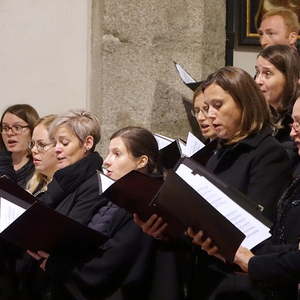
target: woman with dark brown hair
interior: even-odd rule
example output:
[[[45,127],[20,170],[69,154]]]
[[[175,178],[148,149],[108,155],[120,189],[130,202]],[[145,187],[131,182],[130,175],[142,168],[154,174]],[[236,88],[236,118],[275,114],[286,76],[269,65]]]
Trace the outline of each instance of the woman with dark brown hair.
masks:
[[[274,135],[279,142],[283,143],[288,141],[291,142],[290,135],[289,137],[290,129],[289,125],[291,122],[291,110],[296,99],[296,93],[300,76],[300,57],[294,48],[286,45],[274,45],[266,48],[259,52],[257,58],[255,67],[256,71],[255,80],[264,96],[266,101],[270,106],[272,114],[272,119],[276,126],[276,130],[274,131]]]
[[[272,136],[272,124],[268,106],[257,86],[249,74],[241,69],[232,67],[224,67],[209,76],[203,88],[205,100],[207,107],[207,115],[211,120],[219,140],[219,145],[214,154],[209,160],[206,167],[226,183],[242,192],[259,207],[265,216],[272,219],[275,205],[279,195],[289,182],[291,175],[291,166],[287,155],[282,147]],[[265,190],[269,191],[266,196]]]
[[[27,181],[32,175],[34,171],[34,166],[32,162],[30,150],[28,146],[30,142],[33,129],[39,118],[38,114],[32,106],[25,104],[17,104],[7,108],[2,115],[0,122],[1,129],[0,146],[0,175],[5,175],[16,182],[23,187],[25,187]]]

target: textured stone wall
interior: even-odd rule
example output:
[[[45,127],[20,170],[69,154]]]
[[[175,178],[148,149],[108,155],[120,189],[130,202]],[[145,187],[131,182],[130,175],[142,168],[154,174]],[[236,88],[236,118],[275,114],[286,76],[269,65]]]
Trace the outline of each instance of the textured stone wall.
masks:
[[[176,73],[173,61],[180,63],[186,68],[195,79],[200,80],[218,68],[224,65],[225,49],[225,0],[107,0],[93,0],[92,5],[92,25],[91,70],[90,106],[99,116],[102,123],[102,146],[106,146],[110,135],[116,130],[127,125],[138,125],[168,136],[185,138],[191,126],[186,111],[185,101],[190,101],[192,97],[192,92],[182,84]],[[101,146],[100,152],[105,152]]]

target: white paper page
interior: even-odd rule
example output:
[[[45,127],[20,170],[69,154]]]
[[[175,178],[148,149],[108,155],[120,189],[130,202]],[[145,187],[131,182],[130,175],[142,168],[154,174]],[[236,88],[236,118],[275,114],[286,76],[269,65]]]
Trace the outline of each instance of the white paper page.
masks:
[[[184,155],[188,157],[190,157],[205,146],[205,144],[200,141],[195,135],[190,132],[188,134],[185,150]]]
[[[159,150],[160,150],[165,147],[172,143],[174,140],[174,139],[167,137],[164,136],[159,134],[154,134],[154,136],[158,144],[158,146]]]
[[[175,66],[180,76],[180,77],[184,83],[193,83],[197,82],[182,68],[182,66],[177,63],[175,63]]]
[[[246,237],[241,245],[249,249],[250,249],[271,236],[269,231],[270,229],[237,204],[208,180],[204,177],[197,174],[192,174],[192,169],[183,164],[181,164],[176,171],[176,173],[218,211],[224,216],[241,231],[246,235]]]
[[[101,183],[102,192],[103,192],[112,185],[115,181],[107,176],[100,172],[98,172],[99,178],[99,179]]]
[[[181,152],[184,156],[186,152],[186,145],[183,141],[179,140],[178,139],[180,150],[181,148]]]
[[[4,230],[20,216],[27,210],[23,208],[1,197],[0,200],[0,233]]]

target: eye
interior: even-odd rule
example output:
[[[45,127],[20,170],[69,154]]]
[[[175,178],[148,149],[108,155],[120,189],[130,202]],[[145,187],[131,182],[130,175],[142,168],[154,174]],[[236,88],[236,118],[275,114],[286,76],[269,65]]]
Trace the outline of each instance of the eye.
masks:
[[[212,105],[215,109],[220,109],[223,103],[221,102],[223,101],[214,101]]]
[[[202,111],[206,113],[208,112],[209,108],[209,106],[208,105],[204,105],[203,107],[202,105]]]
[[[61,143],[63,146],[67,146],[69,143],[69,141],[65,139],[64,138],[61,142]]]
[[[17,132],[22,130],[23,127],[19,125],[13,125],[12,127],[16,132],[17,130]]]

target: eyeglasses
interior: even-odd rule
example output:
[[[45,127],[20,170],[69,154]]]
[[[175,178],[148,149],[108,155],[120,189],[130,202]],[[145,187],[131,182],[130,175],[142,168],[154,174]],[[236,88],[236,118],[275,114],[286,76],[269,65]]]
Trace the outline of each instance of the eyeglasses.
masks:
[[[13,126],[3,125],[5,126],[1,126],[1,133],[6,134],[11,130],[13,134],[21,134],[24,130],[25,128],[29,128],[29,126],[27,125],[11,125]]]
[[[49,150],[50,148],[54,146],[54,143],[44,143],[39,141],[35,142],[36,141],[31,141],[28,146],[31,151],[32,151],[33,148],[36,147],[36,150],[39,152],[45,152]]]
[[[294,129],[294,131],[298,133],[299,131],[300,133],[300,123],[296,121],[292,122],[294,123],[289,124],[290,128],[293,129]]]

